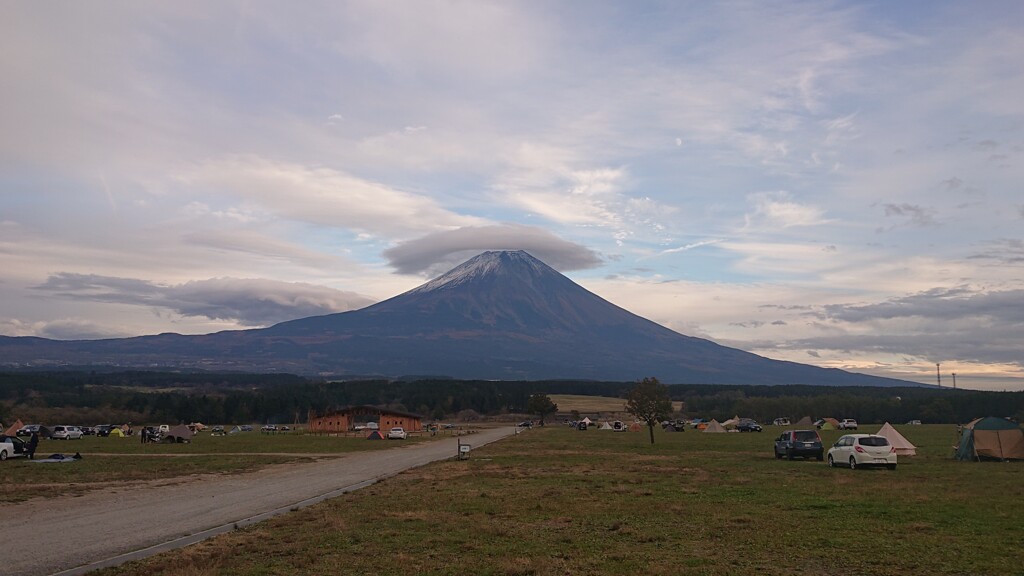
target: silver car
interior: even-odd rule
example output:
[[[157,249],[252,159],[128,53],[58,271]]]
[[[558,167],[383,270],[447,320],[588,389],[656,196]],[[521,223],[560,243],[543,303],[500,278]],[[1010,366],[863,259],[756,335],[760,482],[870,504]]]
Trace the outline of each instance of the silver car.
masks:
[[[847,466],[851,469],[870,466],[884,466],[894,471],[897,466],[897,455],[895,449],[885,437],[868,434],[849,434],[839,438],[833,446],[829,449],[827,457],[828,465],[832,467],[840,465]]]
[[[52,434],[52,439],[81,439],[83,432],[78,426],[60,425],[53,427]]]

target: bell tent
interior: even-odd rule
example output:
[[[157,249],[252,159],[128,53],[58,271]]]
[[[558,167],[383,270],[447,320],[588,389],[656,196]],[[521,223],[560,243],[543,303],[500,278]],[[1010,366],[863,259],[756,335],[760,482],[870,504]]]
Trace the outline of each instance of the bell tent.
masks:
[[[878,430],[877,435],[885,437],[896,450],[898,456],[916,456],[916,447],[911,443],[890,424],[887,422]]]
[[[959,460],[980,460],[984,459],[1005,460],[1013,459],[1024,460],[1024,431],[1015,423],[1004,418],[994,417],[987,417],[974,420],[963,427],[960,441],[955,456]]]
[[[25,426],[19,418],[14,424],[7,429],[4,433],[7,436],[16,436],[17,431]]]
[[[814,425],[812,420],[809,416],[805,416],[795,423],[794,426],[801,428],[810,428]]]
[[[705,433],[724,433],[728,431],[716,420],[712,420],[703,431]]]

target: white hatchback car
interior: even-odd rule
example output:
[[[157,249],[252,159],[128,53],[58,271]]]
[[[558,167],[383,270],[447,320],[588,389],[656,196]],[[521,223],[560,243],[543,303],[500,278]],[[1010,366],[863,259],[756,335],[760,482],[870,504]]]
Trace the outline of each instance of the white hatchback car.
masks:
[[[840,437],[828,452],[827,459],[829,466],[847,465],[852,469],[869,466],[884,466],[894,471],[897,466],[897,455],[895,449],[885,437],[867,434],[851,434]]]

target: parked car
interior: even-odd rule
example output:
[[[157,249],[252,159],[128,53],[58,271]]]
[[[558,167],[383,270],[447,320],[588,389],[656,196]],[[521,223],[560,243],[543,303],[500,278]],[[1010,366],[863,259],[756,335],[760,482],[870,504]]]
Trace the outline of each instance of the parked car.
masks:
[[[760,424],[753,420],[742,420],[736,424],[736,429],[740,432],[760,432],[763,430]]]
[[[579,421],[576,426],[577,430],[584,430],[584,431],[588,429],[588,424],[584,421]]]
[[[83,434],[80,428],[76,426],[64,425],[58,425],[53,427],[52,434],[52,439],[63,439],[67,440],[74,439],[81,439]]]
[[[42,425],[36,424],[30,424],[24,426],[20,428],[16,431],[16,436],[30,436],[34,433],[38,433]]]
[[[844,419],[839,422],[838,429],[843,430],[858,430],[858,424],[856,420],[852,419]]]
[[[392,427],[388,433],[387,436],[388,439],[407,439],[408,434],[403,427]]]
[[[852,469],[870,466],[884,466],[894,471],[897,466],[897,456],[895,448],[885,437],[867,434],[851,434],[840,437],[828,452],[828,462],[829,466],[845,465]]]
[[[95,435],[99,437],[108,437],[115,426],[110,424],[104,424],[100,425],[94,426]]]
[[[0,460],[5,460],[11,457],[26,457],[26,447],[24,441],[16,436],[12,436],[0,435]]]
[[[916,419],[915,420],[911,420],[906,423],[909,425],[921,425],[923,421]]]
[[[824,449],[819,435],[816,430],[790,430],[782,433],[775,441],[774,453],[777,460],[785,457],[791,460],[797,457],[809,458],[814,457],[819,461],[823,460]]]
[[[240,431],[243,432],[252,432],[254,428],[250,425],[243,425],[241,426],[240,427]]]
[[[227,435],[223,426],[215,426],[211,428],[210,433],[213,436],[222,436]]]
[[[533,426],[533,422],[528,420],[527,421],[523,421],[517,424],[518,427],[525,428],[532,428]]]
[[[80,428],[83,434],[84,435],[88,436],[89,435],[95,435],[95,428],[90,426],[82,426]]]
[[[773,425],[778,426],[790,426],[791,424],[789,419],[787,418],[777,418],[773,421]]]

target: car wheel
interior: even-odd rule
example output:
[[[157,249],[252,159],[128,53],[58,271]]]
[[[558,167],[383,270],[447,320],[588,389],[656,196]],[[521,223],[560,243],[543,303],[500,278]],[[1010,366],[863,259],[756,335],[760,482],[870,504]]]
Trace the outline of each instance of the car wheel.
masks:
[[[783,455],[776,450],[774,453],[776,459],[782,459]]]
[[[856,458],[852,455],[849,460],[849,466],[851,470],[852,470],[856,469],[857,465]]]
[[[835,467],[835,463],[832,455],[830,454],[827,459],[828,465],[830,467]]]

